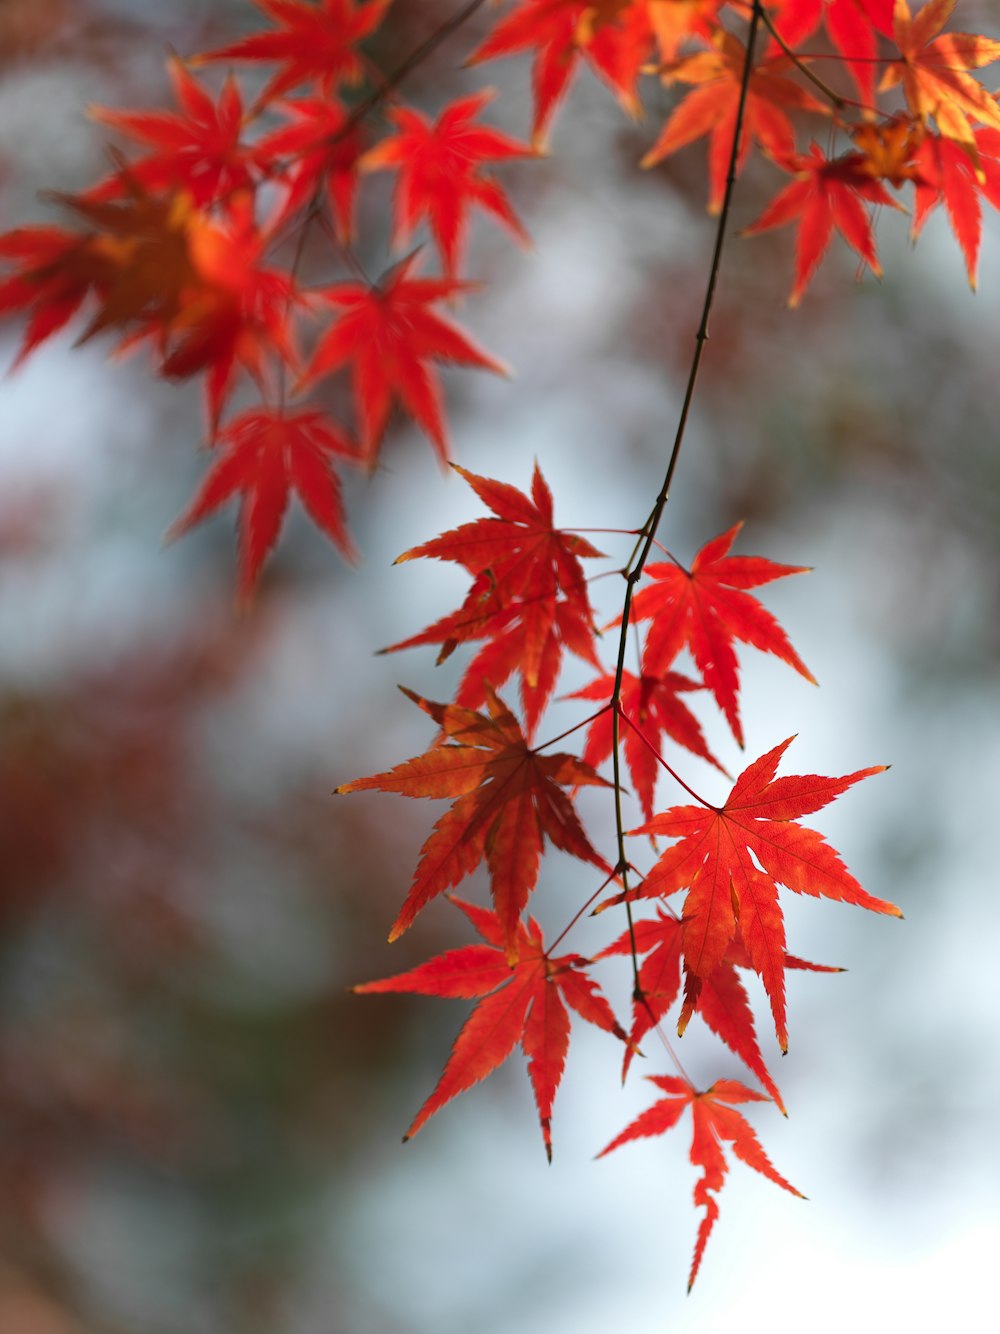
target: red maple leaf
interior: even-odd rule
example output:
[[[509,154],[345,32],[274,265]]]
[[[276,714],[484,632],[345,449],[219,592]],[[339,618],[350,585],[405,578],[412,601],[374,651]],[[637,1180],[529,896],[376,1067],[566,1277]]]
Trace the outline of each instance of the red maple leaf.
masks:
[[[405,992],[434,996],[481,999],[459,1033],[437,1086],[418,1112],[403,1139],[413,1138],[427,1120],[451,1099],[483,1079],[505,1061],[519,1041],[526,1056],[548,1161],[552,1161],[551,1120],[554,1098],[560,1082],[569,1045],[570,1017],[567,1004],[587,1021],[625,1040],[625,1035],[595,983],[583,972],[589,962],[576,953],[550,959],[535,919],[517,925],[516,964],[508,962],[503,925],[496,914],[452,898],[488,944],[454,949],[398,976],[353,987],[357,993]]]
[[[438,361],[473,366],[506,375],[506,368],[471,341],[467,334],[432,309],[434,305],[472,287],[467,283],[446,279],[417,279],[409,276],[417,260],[416,252],[389,270],[377,284],[340,283],[312,294],[342,312],[321,337],[304,380],[312,382],[349,364],[353,366],[354,394],[369,462],[374,464],[392,403],[395,398],[430,437],[443,463],[448,461],[449,450],[440,383],[431,363]]]
[[[631,723],[621,728],[625,758],[646,819],[652,818],[655,784],[661,769],[657,756],[662,736],[667,735],[677,744],[702,758],[724,773],[723,767],[707,748],[699,722],[679,697],[682,693],[701,690],[703,686],[680,673],[669,671],[656,675],[636,676],[626,671],[622,675],[621,709]],[[583,757],[586,762],[596,767],[611,754],[613,745],[613,719],[610,707],[591,722]],[[591,700],[611,700],[616,674],[608,673],[567,697]]]
[[[961,144],[973,163],[978,166],[976,146],[971,121],[979,121],[1000,131],[1000,105],[968,71],[1000,60],[1000,41],[977,35],[941,32],[958,0],[930,0],[913,16],[906,0],[894,0],[894,38],[901,54],[901,60],[888,64],[879,86],[879,92],[902,84],[910,112],[924,121],[933,116],[942,135]]]
[[[706,1211],[700,1223],[688,1283],[689,1292],[694,1284],[711,1231],[720,1213],[714,1196],[722,1189],[728,1168],[723,1149],[724,1143],[730,1143],[737,1158],[792,1194],[804,1199],[801,1193],[776,1171],[761,1146],[751,1126],[732,1105],[752,1101],[766,1101],[765,1097],[732,1080],[720,1080],[701,1093],[682,1078],[661,1076],[646,1077],[668,1095],[641,1114],[600,1152],[600,1158],[628,1141],[659,1135],[673,1128],[689,1106],[692,1110],[694,1131],[690,1155],[690,1161],[704,1173],[694,1187],[694,1204]]]
[[[588,765],[565,753],[545,755],[529,748],[515,717],[488,687],[489,716],[463,707],[430,702],[404,689],[404,693],[435,720],[442,730],[444,742],[386,772],[339,786],[336,793],[377,790],[413,797],[456,798],[422,848],[413,884],[388,939],[394,940],[406,930],[422,907],[433,898],[458,883],[485,858],[489,871],[494,905],[510,961],[517,959],[519,918],[536,883],[545,835],[557,847],[610,873],[610,868],[589,842],[565,789],[585,785],[609,786]]]
[[[637,975],[641,995],[633,999],[633,1023],[623,1063],[623,1080],[641,1041],[669,1011],[680,994],[683,947],[683,921],[660,910],[655,920],[635,922],[633,932],[627,931],[597,955],[595,959],[632,954],[633,936],[636,955],[646,955]],[[786,1111],[779,1091],[762,1058],[747,993],[735,967],[753,967],[738,934],[731,943],[724,958],[702,983],[695,1011],[761,1082],[782,1113]],[[785,968],[825,972],[841,972],[838,968],[813,964],[786,953]]]
[[[471,57],[469,64],[536,49],[532,75],[535,104],[533,138],[537,146],[542,144],[549,124],[574,75],[579,60],[583,58],[613,90],[629,115],[637,116],[639,108],[635,85],[651,50],[653,33],[647,0],[543,0],[523,0],[516,10],[500,21]]]
[[[293,412],[275,408],[261,408],[242,413],[222,430],[213,444],[219,455],[185,514],[173,524],[169,535],[175,537],[206,518],[236,495],[241,497],[239,528],[239,595],[242,602],[250,599],[263,562],[276,543],[291,492],[295,490],[310,516],[350,561],[356,556],[347,531],[338,478],[332,466],[333,458],[357,459],[357,449],[333,427],[324,413],[306,408]]]
[[[244,116],[239,86],[233,78],[227,78],[217,103],[198,83],[179,58],[171,56],[168,69],[179,112],[92,109],[93,118],[154,151],[130,163],[125,176],[118,171],[87,193],[95,199],[117,198],[129,192],[129,182],[137,182],[150,193],[175,189],[186,189],[200,208],[230,196],[236,191],[250,187],[261,176],[267,159],[260,146],[241,144]]]
[[[300,299],[293,278],[283,269],[263,265],[269,238],[254,222],[252,199],[238,196],[222,222],[197,214],[190,221],[187,244],[199,283],[186,295],[180,310],[168,327],[160,375],[184,380],[204,370],[210,426],[213,433],[241,368],[261,385],[267,363],[274,361],[294,368],[298,361],[290,318]]]
[[[789,307],[796,307],[828,247],[835,228],[878,278],[883,273],[877,256],[871,223],[865,208],[866,202],[898,209],[902,207],[871,174],[870,160],[865,153],[850,153],[829,161],[817,144],[812,143],[809,155],[795,155],[782,164],[796,175],[796,179],[779,192],[757,220],[742,232],[745,237],[794,222],[798,223],[795,251],[795,276],[788,302]]]
[[[426,217],[443,259],[446,277],[454,278],[459,266],[468,222],[467,213],[473,203],[493,215],[525,245],[529,240],[503,189],[491,175],[483,173],[483,163],[533,155],[533,149],[496,130],[471,123],[495,95],[489,89],[449,103],[434,124],[417,111],[402,107],[389,112],[398,132],[385,139],[363,156],[361,170],[398,169],[395,196],[394,244],[405,248],[417,223]]]
[[[331,94],[326,97],[307,97],[279,102],[277,109],[293,118],[291,123],[280,127],[258,141],[256,147],[259,156],[270,165],[287,189],[270,229],[275,231],[324,191],[329,202],[335,235],[342,243],[350,242],[354,232],[353,220],[362,142],[362,128],[351,120],[341,103]],[[289,159],[282,170],[276,166],[282,158]]]
[[[656,582],[639,591],[632,604],[632,617],[637,620],[652,619],[643,656],[643,673],[657,677],[668,669],[682,649],[689,648],[703,679],[723,712],[738,743],[742,746],[743,736],[738,707],[739,673],[733,644],[738,640],[779,657],[813,684],[815,680],[796,653],[778,622],[746,590],[792,574],[807,572],[808,568],[783,565],[758,557],[734,557],[727,555],[743,524],[738,524],[706,544],[697,554],[689,571],[676,562],[651,564],[645,572]]]
[[[315,81],[324,94],[331,94],[342,83],[357,83],[366,67],[356,47],[378,27],[391,0],[320,0],[319,4],[304,0],[252,0],[255,5],[276,25],[272,31],[251,34],[223,47],[198,57],[196,63],[239,60],[258,62],[279,62],[281,66],[268,82],[257,101],[263,104],[305,83]]]
[[[287,273],[261,265],[266,240],[254,226],[251,200],[237,195],[224,219],[209,218],[186,192],[152,197],[132,180],[127,199],[99,200],[86,196],[58,196],[59,200],[92,225],[92,232],[78,234],[50,227],[20,229],[0,239],[0,256],[21,262],[19,270],[0,281],[0,311],[30,311],[18,361],[66,324],[90,298],[99,307],[78,339],[81,343],[109,329],[120,333],[119,349],[153,342],[160,376],[183,379],[205,371],[207,397],[213,432],[240,367],[261,380],[267,357],[293,364],[295,356],[288,320],[297,294]]]
[[[822,896],[898,917],[903,915],[895,905],[868,895],[820,834],[797,823],[799,817],[817,811],[861,779],[884,770],[878,765],[835,779],[810,774],[774,778],[779,761],[790,743],[791,737],[748,766],[738,778],[724,807],[684,806],[671,808],[629,833],[662,836],[679,840],[661,856],[633,897],[665,897],[687,887],[683,911],[683,947],[686,975],[685,1001],[677,1028],[681,1033],[695,1009],[702,986],[725,957],[738,931],[751,966],[758,972],[770,999],[778,1041],[783,1051],[787,1049],[784,982],[786,962],[784,924],[778,900],[779,883],[799,894]]]
[[[943,136],[927,134],[916,155],[915,203],[911,234],[913,240],[918,237],[928,217],[939,204],[944,203],[952,229],[964,256],[970,287],[975,291],[982,226],[980,195],[984,196],[996,208],[1000,208],[1000,130],[982,126],[974,132],[978,168],[974,166],[963,146]]]
[[[815,32],[822,21],[830,39],[843,58],[854,79],[863,102],[867,105],[874,106],[874,76],[878,53],[877,33],[891,37],[893,29],[893,0],[783,0],[775,20],[775,26],[788,47],[798,50],[803,42]],[[769,54],[776,55],[779,49],[777,42],[772,42]]]
[[[385,649],[385,653],[424,644],[442,644],[439,663],[449,656],[459,642],[486,638],[490,640],[465,671],[455,702],[475,708],[485,702],[487,685],[497,689],[517,670],[521,673],[521,691],[528,735],[532,733],[557,681],[564,646],[596,666],[593,621],[581,559],[602,556],[586,539],[555,527],[551,493],[536,463],[530,497],[508,484],[481,477],[452,464],[494,514],[465,524],[401,554],[396,563],[418,558],[434,558],[459,564],[474,576],[473,585],[461,607],[425,630]]]
[[[639,163],[646,169],[702,137],[709,135],[709,212],[716,213],[721,209],[732,150],[746,58],[745,46],[732,35],[720,30],[714,48],[667,64],[662,71],[663,82],[695,85],[672,112],[656,142]],[[741,171],[753,140],[773,160],[780,160],[795,152],[795,136],[787,111],[804,110],[826,115],[829,110],[798,85],[778,71],[788,67],[788,60],[783,57],[755,66],[748,83],[736,169]]]

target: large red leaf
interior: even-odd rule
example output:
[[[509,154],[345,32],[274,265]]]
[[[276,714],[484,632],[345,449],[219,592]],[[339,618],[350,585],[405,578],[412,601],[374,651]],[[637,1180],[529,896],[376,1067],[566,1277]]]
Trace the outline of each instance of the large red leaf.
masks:
[[[261,103],[280,96],[305,83],[315,82],[326,95],[333,92],[343,83],[357,83],[364,70],[364,62],[356,47],[379,26],[391,0],[319,0],[253,0],[254,5],[275,25],[271,30],[251,34],[198,58],[199,62],[222,61],[241,61],[277,63],[279,67],[260,94]]]
[[[264,407],[241,414],[221,431],[214,445],[219,455],[188,510],[173,526],[170,534],[177,535],[199,522],[237,495],[241,497],[239,529],[240,599],[249,600],[262,565],[277,540],[291,491],[295,491],[313,520],[350,560],[356,555],[346,528],[338,478],[331,464],[335,457],[357,460],[357,449],[334,428],[325,414],[314,410],[287,411]]]
[[[485,703],[487,687],[499,688],[515,671],[519,671],[528,735],[533,731],[556,683],[564,646],[596,666],[593,619],[581,559],[603,555],[583,537],[555,527],[551,492],[536,464],[530,496],[505,483],[482,477],[452,465],[493,512],[493,516],[471,521],[401,554],[396,563],[424,557],[457,563],[474,576],[472,587],[459,609],[416,634],[383,650],[389,652],[425,644],[441,644],[439,663],[449,656],[458,643],[486,638],[487,642],[464,672],[456,702],[475,708]]]
[[[595,958],[631,955],[634,943],[636,954],[645,956],[638,973],[640,995],[633,999],[633,1023],[623,1063],[623,1079],[640,1042],[670,1010],[680,994],[683,951],[683,922],[661,910],[655,920],[637,922]],[[781,1095],[762,1057],[747,994],[736,968],[753,966],[738,934],[731,942],[726,955],[700,987],[695,1011],[761,1082],[781,1112],[785,1111]],[[786,953],[785,968],[838,973],[838,968],[813,964]]]
[[[623,1144],[639,1138],[659,1135],[674,1127],[689,1106],[692,1112],[694,1129],[689,1160],[703,1172],[694,1189],[694,1204],[706,1211],[699,1226],[688,1284],[690,1292],[699,1270],[707,1242],[719,1212],[716,1196],[723,1186],[728,1168],[722,1146],[728,1142],[737,1158],[793,1195],[804,1198],[772,1165],[749,1124],[733,1105],[751,1101],[765,1101],[764,1096],[733,1080],[719,1080],[703,1092],[699,1092],[685,1080],[675,1077],[648,1076],[651,1082],[668,1095],[641,1114],[600,1152],[600,1158]]]
[[[470,58],[472,63],[535,49],[532,77],[535,105],[533,131],[535,143],[541,145],[557,106],[567,91],[582,57],[612,89],[629,115],[638,115],[637,80],[652,50],[653,36],[649,0],[532,0],[522,0],[516,9],[500,21]]]
[[[756,221],[744,230],[743,235],[749,236],[794,222],[798,224],[795,251],[795,276],[788,303],[792,307],[797,305],[828,248],[835,228],[878,278],[882,274],[866,204],[881,205],[898,209],[902,207],[872,175],[870,157],[861,153],[851,153],[835,159],[827,159],[817,144],[812,143],[809,155],[793,155],[783,163],[797,178],[779,192]]]
[[[607,784],[587,765],[567,753],[544,755],[529,748],[515,717],[491,690],[488,716],[460,706],[433,703],[405,691],[441,728],[445,742],[387,772],[341,785],[338,794],[374,789],[413,797],[456,798],[423,846],[411,890],[388,938],[394,940],[406,930],[425,903],[458,883],[486,858],[494,904],[510,960],[517,959],[519,918],[535,886],[545,837],[559,848],[610,873],[610,868],[587,839],[566,788]]]
[[[394,199],[394,244],[405,248],[416,226],[426,217],[444,262],[445,276],[454,279],[461,263],[470,205],[476,204],[506,226],[523,245],[529,240],[502,187],[483,168],[485,163],[532,155],[533,149],[496,130],[473,122],[494,95],[490,89],[451,102],[433,125],[418,111],[401,107],[390,113],[398,132],[377,144],[361,161],[362,170],[396,169],[398,173]]]
[[[630,833],[664,836],[678,840],[659,859],[634,897],[666,896],[687,888],[683,911],[683,949],[686,974],[686,996],[678,1026],[681,1033],[696,1006],[702,986],[723,961],[738,931],[751,966],[759,973],[770,998],[779,1045],[787,1050],[784,983],[786,962],[784,924],[778,900],[779,883],[798,893],[831,898],[897,917],[902,915],[897,906],[869,895],[848,871],[836,852],[816,832],[797,823],[799,817],[817,811],[862,779],[884,770],[878,765],[837,779],[805,774],[774,779],[778,764],[792,737],[748,766],[736,781],[725,807],[689,806],[671,808]]]
[[[448,461],[449,451],[440,384],[432,363],[447,362],[487,369],[505,375],[506,368],[473,343],[470,337],[431,307],[469,288],[469,284],[447,279],[421,279],[409,277],[417,258],[413,254],[388,271],[378,284],[342,283],[318,291],[314,296],[341,312],[320,339],[305,379],[312,382],[347,365],[352,365],[355,402],[369,461],[374,464],[393,400],[397,400],[431,439],[443,463]]]
[[[668,671],[656,676],[645,674],[638,677],[625,671],[621,683],[621,707],[626,719],[620,729],[625,758],[645,816],[652,819],[655,784],[662,768],[657,755],[664,735],[725,773],[721,765],[708,749],[698,721],[682,701],[681,694],[704,688],[678,672]],[[611,755],[613,744],[613,716],[610,707],[590,723],[583,759],[595,767]],[[568,697],[599,701],[611,701],[616,674],[607,673]]]
[[[778,622],[746,590],[789,575],[807,572],[808,567],[792,567],[758,557],[735,557],[728,554],[742,526],[738,524],[706,544],[696,556],[689,571],[676,562],[647,565],[645,573],[655,582],[639,591],[632,604],[632,618],[652,621],[643,656],[643,673],[657,678],[669,669],[681,650],[688,648],[740,745],[744,743],[738,705],[739,675],[734,643],[739,640],[778,657],[814,684],[814,678],[798,656]]]
[[[453,898],[488,944],[455,949],[394,977],[353,987],[359,993],[405,992],[442,997],[479,998],[479,1002],[457,1036],[439,1082],[410,1125],[403,1141],[412,1138],[432,1115],[453,1098],[484,1078],[505,1061],[519,1041],[526,1056],[547,1156],[552,1158],[551,1129],[552,1107],[564,1067],[570,1035],[570,1017],[567,1005],[589,1022],[626,1040],[606,1000],[584,970],[589,962],[575,953],[550,959],[536,921],[517,924],[516,963],[511,963],[503,946],[506,929],[496,914]]]

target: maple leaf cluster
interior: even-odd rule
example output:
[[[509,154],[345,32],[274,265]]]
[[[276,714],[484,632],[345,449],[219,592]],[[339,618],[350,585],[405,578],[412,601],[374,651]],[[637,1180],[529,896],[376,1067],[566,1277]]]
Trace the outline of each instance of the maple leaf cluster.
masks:
[[[98,110],[94,116],[127,145],[107,177],[82,194],[59,197],[74,225],[21,227],[0,236],[0,313],[25,319],[19,361],[80,317],[79,342],[110,333],[121,350],[143,346],[160,377],[204,382],[210,466],[198,492],[170,531],[177,535],[238,500],[239,596],[250,601],[293,494],[347,560],[355,556],[341,494],[341,468],[374,470],[395,408],[420,429],[443,464],[452,456],[440,366],[506,371],[448,309],[479,285],[465,272],[471,216],[486,214],[520,244],[528,237],[502,175],[510,161],[540,156],[578,71],[592,70],[634,119],[668,93],[670,108],[639,164],[649,169],[706,140],[708,205],[723,232],[735,181],[756,155],[787,180],[744,236],[795,225],[791,306],[804,295],[836,232],[878,276],[874,213],[914,189],[913,237],[943,204],[975,285],[984,200],[1000,207],[1000,104],[974,74],[1000,59],[1000,40],[946,29],[958,0],[800,0],[513,0],[501,12],[467,4],[392,71],[380,71],[368,53],[393,13],[391,0],[251,0],[263,27],[219,49],[169,61],[174,110]],[[621,617],[599,631],[588,595],[589,564],[603,555],[584,534],[556,527],[553,496],[537,465],[528,491],[457,468],[490,513],[430,539],[398,557],[453,562],[471,581],[459,608],[385,650],[436,645],[439,661],[472,646],[454,700],[440,704],[406,691],[438,729],[426,753],[338,788],[450,801],[426,840],[390,938],[399,937],[431,901],[447,896],[483,939],[358,990],[444,996],[477,1002],[407,1136],[522,1047],[549,1156],[553,1105],[569,1049],[570,1011],[622,1042],[622,1072],[657,1033],[674,1007],[678,1035],[699,1015],[766,1091],[723,1078],[699,1090],[682,1071],[652,1079],[665,1096],[606,1147],[670,1130],[691,1109],[700,1224],[689,1281],[698,1273],[727,1168],[723,1149],[796,1194],[771,1164],[738,1106],[782,1098],[761,1049],[744,975],[759,976],[781,1052],[787,1049],[786,970],[838,971],[788,953],[780,891],[823,897],[898,917],[898,908],[866,892],[818,832],[801,823],[881,766],[838,777],[776,774],[789,740],[745,765],[721,806],[704,799],[676,770],[677,750],[729,776],[708,746],[696,708],[710,698],[743,748],[738,644],[769,654],[812,683],[812,674],[753,590],[806,569],[733,552],[739,524],[706,543],[687,567],[669,553],[648,564],[674,462],[623,573],[628,587]],[[430,113],[404,102],[405,80],[436,44],[477,12],[486,27],[466,64],[525,54],[533,60],[530,142],[491,126],[491,92],[466,92]],[[589,881],[571,922],[548,946],[529,911],[548,844],[579,860]],[[372,173],[394,174],[387,265],[371,279],[355,250],[359,193]],[[592,709],[571,731],[540,745],[534,740],[571,654],[597,674],[570,697]],[[554,951],[593,904],[629,923],[594,958]],[[618,847],[609,857],[585,830],[575,799],[583,786],[611,789]],[[634,983],[630,1026],[619,1025],[591,970],[618,955],[631,958]],[[332,419],[315,388],[336,376],[350,382],[351,420]],[[490,879],[490,909],[450,896],[483,863]],[[324,238],[319,279],[302,276],[308,234]],[[631,831],[622,825],[625,768],[643,817]],[[661,806],[657,788],[669,778],[695,803]],[[604,634],[617,625],[619,652],[613,668],[603,661]],[[579,754],[549,748],[586,728]],[[500,695],[517,678],[522,718]],[[630,637],[639,649],[635,673],[623,666]],[[260,91],[249,98],[239,72],[248,69]],[[229,71],[213,94],[215,67]]]
[[[737,1157],[797,1194],[769,1162],[747,1121],[729,1104],[770,1099],[784,1112],[783,1099],[761,1051],[743,972],[756,972],[769,999],[779,1048],[788,1050],[785,970],[840,971],[788,953],[779,889],[838,900],[897,917],[899,908],[866,892],[819,833],[799,822],[883,767],[877,765],[836,779],[806,775],[775,777],[788,739],[746,767],[721,808],[699,797],[663,756],[665,738],[725,773],[682,694],[710,693],[741,746],[738,642],[769,653],[813,681],[779,623],[748,590],[806,569],[731,553],[740,524],[706,544],[687,569],[674,559],[648,565],[623,632],[647,622],[640,676],[600,672],[599,647],[580,559],[601,556],[582,535],[555,528],[551,494],[536,464],[530,496],[496,481],[457,469],[492,513],[406,551],[399,559],[451,560],[472,575],[471,589],[458,610],[391,648],[441,645],[438,661],[469,641],[486,640],[471,658],[451,705],[405,692],[440,729],[429,749],[390,770],[341,785],[339,794],[373,790],[416,798],[451,799],[421,849],[412,884],[389,937],[395,941],[434,898],[448,894],[485,861],[489,877],[492,911],[451,898],[489,944],[458,948],[393,977],[355,987],[358,992],[409,992],[479,1001],[457,1037],[440,1079],[406,1132],[410,1139],[442,1106],[499,1067],[519,1042],[526,1056],[547,1154],[552,1152],[551,1116],[570,1041],[569,1007],[623,1042],[623,1076],[643,1042],[678,1002],[677,1033],[697,1014],[761,1082],[763,1094],[726,1079],[701,1092],[684,1077],[653,1078],[674,1096],[645,1114],[605,1149],[673,1127],[689,1105],[694,1115],[693,1161],[704,1169],[694,1200],[704,1211],[690,1277],[693,1283],[712,1226],[726,1167],[721,1145],[730,1142]],[[644,875],[630,861],[606,862],[586,835],[573,799],[578,788],[608,784],[595,769],[614,751],[620,732],[624,757],[647,821],[628,832],[673,841]],[[539,926],[524,914],[538,884],[545,841],[592,867],[596,883],[565,930],[546,948]],[[588,728],[581,758],[530,741],[559,676],[564,645],[598,668],[598,677],[569,697],[602,704],[564,737]],[[554,956],[556,945],[604,892],[596,912],[629,904],[629,928],[594,957]],[[620,1027],[588,970],[607,958],[630,955],[636,979],[630,1032]],[[675,778],[698,803],[655,811],[659,773]],[[522,727],[496,690],[519,669],[526,727]],[[633,921],[631,904],[653,902],[656,916]],[[676,660],[687,652],[701,679],[679,673]],[[684,891],[679,911],[669,900]]]
[[[658,82],[680,96],[640,163],[648,169],[699,140],[708,140],[709,209],[721,208],[735,124],[740,117],[737,174],[754,148],[791,179],[744,234],[797,226],[791,305],[800,301],[836,230],[873,273],[880,274],[871,211],[903,208],[895,192],[914,186],[913,238],[937,206],[944,204],[974,285],[982,230],[981,201],[1000,204],[1000,105],[972,73],[1000,58],[1000,40],[944,30],[958,0],[930,0],[913,15],[906,0],[774,0],[758,10],[771,35],[745,81],[747,0],[514,0],[468,55],[470,66],[523,53],[533,58],[532,143],[522,142],[485,123],[493,94],[485,89],[458,97],[433,116],[403,103],[399,86],[419,61],[411,58],[386,75],[365,51],[392,14],[391,0],[251,0],[265,27],[215,50],[169,61],[174,110],[95,110],[92,115],[125,143],[110,175],[79,196],[61,196],[76,225],[25,227],[0,235],[0,312],[26,318],[19,361],[83,312],[89,316],[78,341],[113,332],[123,349],[145,344],[157,374],[172,380],[204,378],[211,463],[202,489],[172,531],[176,534],[239,498],[239,595],[248,601],[278,536],[291,492],[345,556],[351,553],[337,475],[342,466],[374,468],[394,406],[411,419],[447,463],[450,445],[439,366],[446,364],[504,373],[505,367],[443,310],[477,285],[463,275],[470,216],[485,213],[523,244],[528,235],[496,171],[512,160],[537,155],[580,68],[588,68],[610,87],[627,113],[638,118]],[[365,275],[353,250],[358,191],[369,174],[394,173],[391,238],[397,254],[425,234],[440,262],[441,276],[421,275],[421,249],[391,263],[377,280]],[[519,628],[534,659],[524,680],[538,710],[562,642],[579,651],[578,626],[528,627],[526,612]],[[310,396],[329,376],[350,376],[355,420],[339,424]],[[324,230],[332,282],[306,283],[298,271],[308,230]],[[234,394],[249,379],[260,402],[225,419]],[[263,89],[249,100],[233,68],[266,71]],[[220,65],[231,70],[215,95],[199,71]],[[821,25],[833,59],[808,51]],[[823,132],[828,149],[799,140],[809,124]]]

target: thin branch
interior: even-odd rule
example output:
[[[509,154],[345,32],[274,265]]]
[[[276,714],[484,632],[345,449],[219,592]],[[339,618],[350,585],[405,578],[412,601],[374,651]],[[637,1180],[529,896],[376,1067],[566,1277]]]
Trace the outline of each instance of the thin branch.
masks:
[[[657,529],[667,502],[685,434],[702,359],[718,278],[737,172],[737,165],[757,35],[764,16],[762,0],[753,0],[751,16],[723,201],[719,215],[703,305],[681,410],[663,482],[651,512],[643,527],[625,574],[626,581],[614,689],[612,697],[612,752],[616,833],[618,856],[617,870],[621,875],[624,893],[629,891],[621,795],[623,789],[620,752],[621,700],[632,598],[654,543]],[[643,994],[639,979],[634,923],[630,902],[626,896],[625,902],[632,953],[635,999],[643,1004]]]
[[[771,35],[785,54],[802,75],[810,81],[826,98],[832,102],[837,111],[842,111],[849,101],[836,92],[809,68],[798,54],[790,48],[765,9],[761,6],[760,15]],[[857,102],[852,105],[862,105]],[[755,14],[757,8],[755,3]]]

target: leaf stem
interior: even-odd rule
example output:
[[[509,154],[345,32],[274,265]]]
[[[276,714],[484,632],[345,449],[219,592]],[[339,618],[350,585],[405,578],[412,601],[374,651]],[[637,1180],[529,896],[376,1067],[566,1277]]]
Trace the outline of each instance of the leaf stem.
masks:
[[[563,931],[550,942],[545,952],[545,958],[549,957],[553,951],[562,941],[589,908],[594,901],[615,878],[615,872],[607,876],[598,888],[588,899],[573,916]]]
[[[564,739],[570,735],[593,722],[613,706],[610,700],[592,714],[565,731],[550,739],[531,748],[529,753],[536,754],[542,750]]]
[[[649,740],[642,729],[638,725],[624,710],[619,703],[617,707],[617,712],[653,755],[658,762],[685,791],[700,804],[710,810],[718,809],[704,799],[692,788],[685,781],[669,764]]]
[[[790,48],[765,9],[761,8],[761,18],[773,38],[800,73],[812,83],[834,106],[839,113],[849,102],[837,93],[808,67],[800,56]],[[755,13],[757,8],[755,3]]]
[[[616,870],[620,873],[624,892],[628,892],[628,865],[622,808],[621,737],[621,701],[632,597],[653,546],[657,529],[668,500],[673,479],[685,435],[708,332],[709,319],[714,301],[734,189],[755,46],[761,22],[766,20],[761,0],[753,0],[724,195],[718,220],[703,304],[681,409],[663,482],[649,516],[644,524],[623,574],[626,580],[614,688],[612,696],[612,755],[616,835],[618,855]],[[646,1004],[640,983],[633,914],[627,896],[625,902],[632,956],[635,1000]]]

